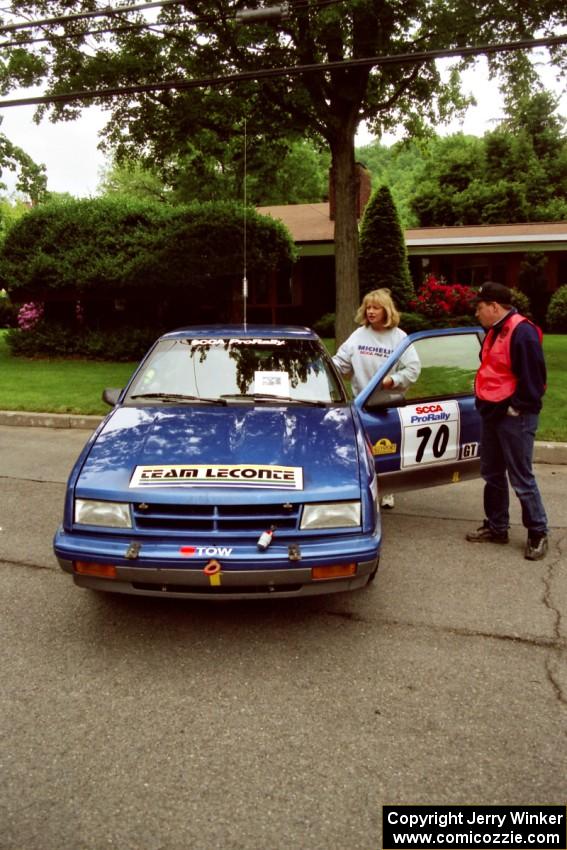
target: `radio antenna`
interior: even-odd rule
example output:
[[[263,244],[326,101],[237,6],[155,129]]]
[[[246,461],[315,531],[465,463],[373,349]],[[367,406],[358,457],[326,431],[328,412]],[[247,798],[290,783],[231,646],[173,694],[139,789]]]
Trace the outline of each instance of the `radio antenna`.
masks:
[[[244,209],[243,224],[244,222],[243,245],[243,270],[242,287],[243,309],[243,318],[244,330],[247,331],[247,306],[248,292],[247,269],[247,123],[245,117],[244,122],[244,168],[243,189]]]

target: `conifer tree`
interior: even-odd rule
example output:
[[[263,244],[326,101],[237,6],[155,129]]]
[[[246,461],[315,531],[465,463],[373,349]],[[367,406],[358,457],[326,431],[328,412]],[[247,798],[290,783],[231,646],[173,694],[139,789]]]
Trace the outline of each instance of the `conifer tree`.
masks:
[[[366,292],[380,288],[389,288],[397,306],[403,310],[415,293],[409,269],[407,251],[399,217],[389,186],[383,185],[377,189],[371,198],[365,210],[361,226],[359,256],[359,276],[361,298]]]

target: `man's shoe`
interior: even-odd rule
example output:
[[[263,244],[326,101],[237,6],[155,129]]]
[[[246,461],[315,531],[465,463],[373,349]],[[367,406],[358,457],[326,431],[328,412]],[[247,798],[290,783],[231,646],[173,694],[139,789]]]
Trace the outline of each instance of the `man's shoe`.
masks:
[[[382,496],[380,504],[382,508],[393,509],[395,505],[394,498],[394,494],[386,494]]]
[[[525,558],[533,561],[543,559],[548,551],[548,537],[545,535],[535,535],[533,536],[529,536],[525,548]]]
[[[486,542],[498,544],[507,544],[509,541],[508,531],[498,532],[491,528],[485,520],[483,525],[475,531],[466,534],[466,540],[470,542]]]

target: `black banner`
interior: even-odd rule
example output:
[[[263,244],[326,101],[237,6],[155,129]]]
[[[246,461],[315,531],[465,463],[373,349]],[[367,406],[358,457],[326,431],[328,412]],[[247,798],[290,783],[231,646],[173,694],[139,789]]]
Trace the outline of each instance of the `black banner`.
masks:
[[[383,806],[383,849],[388,850],[429,847],[433,850],[467,850],[472,847],[478,850],[492,850],[496,848],[539,848],[543,850],[567,850],[566,806],[419,806]]]

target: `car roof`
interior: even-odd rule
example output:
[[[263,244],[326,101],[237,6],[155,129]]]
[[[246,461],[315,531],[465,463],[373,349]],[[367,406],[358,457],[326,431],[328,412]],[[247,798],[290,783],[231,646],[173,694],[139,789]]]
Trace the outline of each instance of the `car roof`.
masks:
[[[251,339],[255,338],[270,339],[307,339],[314,340],[320,337],[310,328],[298,326],[286,326],[255,324],[237,324],[231,325],[209,324],[207,325],[189,326],[177,329],[163,335],[161,339],[210,338],[242,338]]]

